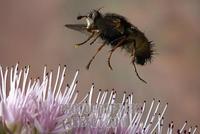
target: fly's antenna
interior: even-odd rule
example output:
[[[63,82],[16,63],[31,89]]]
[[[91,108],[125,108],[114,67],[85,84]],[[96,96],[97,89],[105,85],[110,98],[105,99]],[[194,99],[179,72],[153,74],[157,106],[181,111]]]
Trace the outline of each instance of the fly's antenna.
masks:
[[[138,72],[134,61],[132,63],[134,67],[135,72],[137,76],[140,80],[146,84],[148,83],[143,79],[141,78]]]
[[[79,20],[83,18],[87,18],[87,15],[82,15],[79,13],[77,17],[77,20]]]

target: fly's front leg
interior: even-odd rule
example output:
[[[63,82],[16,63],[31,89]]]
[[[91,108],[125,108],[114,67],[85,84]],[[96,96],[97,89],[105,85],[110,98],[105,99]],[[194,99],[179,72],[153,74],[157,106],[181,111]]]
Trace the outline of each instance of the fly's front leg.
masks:
[[[91,32],[93,33],[88,37],[88,40],[87,38],[84,42],[77,44],[75,44],[76,47],[80,46],[88,42],[95,34],[95,32]]]
[[[96,36],[92,41],[91,43],[90,41],[90,45],[91,45],[100,37],[101,33],[99,31]]]

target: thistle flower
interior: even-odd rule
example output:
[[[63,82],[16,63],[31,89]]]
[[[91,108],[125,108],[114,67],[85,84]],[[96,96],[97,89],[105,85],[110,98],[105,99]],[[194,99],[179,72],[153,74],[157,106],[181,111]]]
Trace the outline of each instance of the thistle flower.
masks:
[[[29,66],[26,67],[22,70],[18,70],[18,63],[15,67],[11,67],[10,72],[10,84],[8,89],[6,85],[8,72],[8,67],[3,74],[2,67],[0,67],[1,83],[0,92],[1,102],[0,115],[5,129],[10,133],[58,133],[67,132],[63,126],[63,122],[68,116],[64,109],[67,104],[73,104],[69,102],[73,99],[72,96],[74,93],[76,85],[75,81],[78,74],[78,71],[75,75],[75,77],[70,87],[68,85],[65,89],[65,91],[62,95],[61,90],[62,85],[65,75],[64,75],[66,68],[65,66],[60,77],[60,66],[58,69],[57,78],[54,86],[52,86],[52,72],[48,75],[46,72],[46,66],[44,69],[44,73],[42,81],[38,79],[30,79],[28,82]],[[20,82],[22,83],[20,88]]]
[[[93,83],[90,90],[80,102],[77,102],[78,93],[80,92],[76,91],[78,71],[76,73],[70,85],[64,86],[63,82],[65,77],[66,66],[65,65],[62,71],[59,65],[55,82],[52,82],[53,72],[47,73],[47,68],[45,65],[42,79],[28,79],[28,76],[30,67],[28,66],[23,69],[18,70],[18,63],[15,67],[7,68],[3,72],[3,68],[0,66],[0,108],[0,132],[4,133],[38,134],[38,133],[47,134],[69,133],[70,134],[122,134],[146,134],[157,133],[159,134],[164,133],[171,134],[175,132],[180,133],[195,133],[197,130],[197,126],[192,129],[192,127],[186,129],[187,122],[185,122],[183,126],[179,130],[175,131],[173,122],[170,123],[166,132],[162,131],[165,126],[164,121],[164,115],[169,104],[162,106],[160,101],[153,100],[149,106],[146,106],[146,101],[141,105],[133,103],[133,93],[128,95],[125,91],[121,102],[116,103],[117,92],[113,90],[109,93],[109,90],[104,91],[100,90],[94,103],[92,101],[94,86]]]

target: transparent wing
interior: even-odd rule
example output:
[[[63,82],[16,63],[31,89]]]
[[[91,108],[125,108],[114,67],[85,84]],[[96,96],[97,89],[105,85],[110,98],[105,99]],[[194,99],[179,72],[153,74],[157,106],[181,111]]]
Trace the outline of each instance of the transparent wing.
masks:
[[[73,30],[78,31],[82,33],[89,34],[90,33],[87,29],[87,25],[85,24],[66,24],[65,27],[66,27]]]

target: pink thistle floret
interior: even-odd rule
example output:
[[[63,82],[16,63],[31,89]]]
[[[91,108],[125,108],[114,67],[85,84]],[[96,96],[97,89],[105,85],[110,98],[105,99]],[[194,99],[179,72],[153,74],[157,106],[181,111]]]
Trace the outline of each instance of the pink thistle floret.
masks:
[[[197,126],[193,128],[187,128],[187,122],[178,130],[174,132],[174,123],[172,122],[168,124],[167,132],[163,130],[164,126],[164,115],[167,109],[168,104],[161,106],[161,102],[153,99],[149,107],[145,100],[143,104],[137,105],[133,102],[133,93],[127,95],[125,91],[121,101],[116,102],[117,93],[114,89],[110,92],[107,90],[103,91],[99,90],[95,100],[93,96],[94,87],[93,83],[90,90],[79,103],[76,102],[79,92],[76,91],[78,71],[76,73],[70,85],[64,85],[63,83],[65,76],[66,66],[61,70],[60,65],[58,68],[55,82],[52,82],[53,72],[47,73],[47,68],[45,65],[42,79],[39,78],[35,79],[28,79],[28,76],[30,67],[28,66],[23,69],[18,70],[18,63],[15,67],[7,68],[3,72],[3,69],[0,65],[0,132],[12,134],[87,134],[150,134],[155,133],[160,134],[164,133],[171,134],[175,132],[179,134],[187,132],[193,134],[197,133]]]
[[[62,95],[61,90],[60,92],[62,86],[65,75],[66,65],[60,75],[60,67],[59,65],[56,81],[52,89],[52,71],[49,76],[46,72],[46,66],[44,69],[44,73],[43,78],[41,83],[39,79],[31,80],[27,81],[30,66],[26,66],[24,70],[18,70],[18,64],[10,69],[10,87],[7,87],[6,83],[9,69],[7,67],[4,74],[2,67],[0,67],[1,83],[0,92],[1,102],[0,115],[2,122],[6,128],[8,132],[13,133],[17,133],[21,132],[26,133],[34,132],[36,131],[40,133],[59,133],[66,132],[65,127],[63,127],[63,122],[67,117],[67,113],[64,108],[71,100],[75,90],[76,84],[76,79],[79,71],[77,71],[70,87],[66,85],[65,91]],[[23,81],[21,77],[23,73]]]

